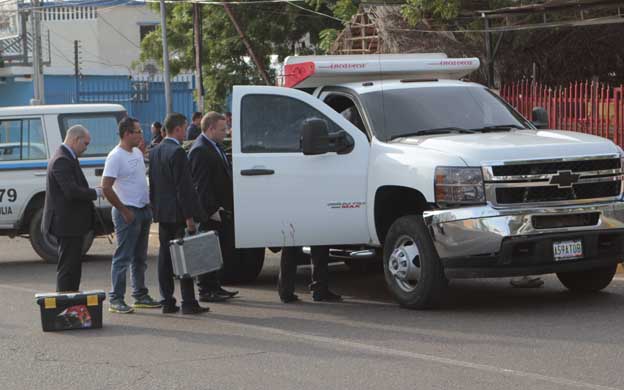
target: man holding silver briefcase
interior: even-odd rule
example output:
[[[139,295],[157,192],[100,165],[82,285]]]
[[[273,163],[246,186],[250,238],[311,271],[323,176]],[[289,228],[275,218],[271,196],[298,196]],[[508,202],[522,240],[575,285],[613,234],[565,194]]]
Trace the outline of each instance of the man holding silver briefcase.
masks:
[[[201,119],[201,128],[202,132],[195,141],[189,153],[189,157],[192,176],[204,217],[200,224],[200,231],[216,231],[221,241],[221,249],[227,251],[223,256],[229,256],[234,247],[232,241],[234,235],[230,231],[232,226],[231,213],[233,206],[233,190],[231,166],[219,144],[223,141],[226,135],[226,128],[225,117],[215,112],[209,112]],[[199,300],[203,302],[222,302],[235,296],[239,292],[225,290],[221,285],[221,271],[216,271],[198,276]],[[206,257],[214,255],[206,252]]]
[[[167,116],[164,124],[167,136],[161,143],[150,151],[149,162],[149,174],[150,198],[153,209],[154,221],[159,223],[159,237],[160,247],[158,263],[158,275],[162,299],[162,313],[174,313],[180,310],[174,297],[174,277],[172,260],[169,246],[171,241],[182,238],[185,224],[188,233],[196,233],[194,218],[198,213],[199,209],[197,195],[191,178],[187,156],[180,144],[184,140],[187,121],[183,114],[173,113]],[[182,277],[180,281],[183,314],[197,314],[210,310],[200,306],[195,298],[193,279],[189,277]]]

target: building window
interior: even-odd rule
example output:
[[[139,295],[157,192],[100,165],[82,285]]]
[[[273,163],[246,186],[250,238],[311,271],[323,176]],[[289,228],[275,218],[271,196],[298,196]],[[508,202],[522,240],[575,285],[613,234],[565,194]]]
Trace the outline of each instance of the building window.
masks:
[[[155,24],[151,24],[153,25],[140,25],[140,42],[142,42],[145,37],[151,32],[156,30],[157,25]]]

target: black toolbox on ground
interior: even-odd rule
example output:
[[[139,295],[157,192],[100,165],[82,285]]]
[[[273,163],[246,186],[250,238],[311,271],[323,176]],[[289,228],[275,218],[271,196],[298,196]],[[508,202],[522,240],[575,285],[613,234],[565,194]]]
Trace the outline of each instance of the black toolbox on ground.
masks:
[[[107,296],[103,290],[93,290],[95,291],[35,294],[36,303],[40,306],[41,320],[43,331],[57,331],[75,329],[90,329],[102,327],[102,312],[103,302]]]

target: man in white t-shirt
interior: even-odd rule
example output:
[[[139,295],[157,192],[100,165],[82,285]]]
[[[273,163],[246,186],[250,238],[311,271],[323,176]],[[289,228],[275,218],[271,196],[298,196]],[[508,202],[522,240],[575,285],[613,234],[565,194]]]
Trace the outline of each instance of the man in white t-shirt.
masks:
[[[112,290],[109,294],[109,311],[116,313],[130,313],[135,310],[125,303],[124,297],[126,288],[126,272],[130,266],[134,301],[134,308],[160,308],[160,304],[149,296],[145,283],[145,273],[147,266],[147,258],[148,240],[152,216],[149,200],[149,193],[145,165],[142,152],[137,148],[143,140],[143,136],[139,121],[133,118],[125,117],[119,124],[119,132],[120,142],[107,156],[103,173],[102,186],[104,194],[113,206],[112,217],[115,228],[117,247],[113,256],[111,272],[112,282]]]

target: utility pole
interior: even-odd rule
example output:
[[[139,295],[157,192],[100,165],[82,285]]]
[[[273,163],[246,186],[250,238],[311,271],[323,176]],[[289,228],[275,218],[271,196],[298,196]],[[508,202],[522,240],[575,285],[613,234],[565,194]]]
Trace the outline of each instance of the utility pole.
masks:
[[[166,107],[166,115],[170,115],[173,111],[170,79],[169,56],[167,39],[166,18],[166,9],[165,5],[164,0],[160,0],[161,27],[162,35],[163,56],[164,80],[165,97]]]
[[[490,26],[489,19],[483,13],[482,16],[484,18],[485,40],[486,58],[486,62],[487,82],[489,88],[494,88],[494,58],[492,50],[492,34],[490,30]]]
[[[41,38],[41,29],[39,5],[40,5],[40,0],[31,0],[31,13],[32,57],[33,72],[32,76],[33,84],[33,99],[31,99],[31,105],[45,104],[44,93],[44,82],[42,61]]]
[[[197,103],[198,111],[203,112],[204,108],[204,92],[202,70],[202,63],[201,59],[202,55],[202,22],[201,3],[193,3],[193,16],[194,38],[195,59],[196,75],[196,83]]]
[[[80,98],[79,81],[80,76],[79,53],[79,42],[78,40],[74,40],[74,64],[75,86],[75,103],[80,103]]]
[[[260,62],[252,48],[250,43],[241,28],[233,12],[228,4],[223,4],[224,10],[225,10],[247,49],[249,55],[252,59],[258,69],[260,75],[267,85],[271,85],[268,75],[266,71],[262,62]]]

